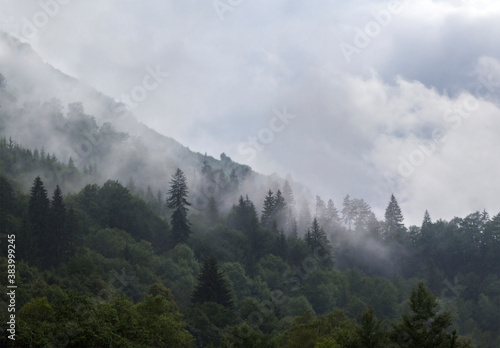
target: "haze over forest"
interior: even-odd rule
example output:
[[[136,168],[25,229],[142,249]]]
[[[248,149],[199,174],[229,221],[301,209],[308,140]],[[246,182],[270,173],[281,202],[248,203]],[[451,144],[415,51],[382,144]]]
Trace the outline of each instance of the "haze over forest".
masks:
[[[139,121],[197,151],[217,157],[223,152],[237,162],[243,163],[264,174],[277,173],[308,185],[312,194],[333,198],[337,205],[346,194],[364,198],[381,218],[390,193],[396,194],[405,214],[405,224],[419,224],[426,208],[433,215],[448,219],[477,210],[500,211],[496,191],[491,186],[499,172],[495,149],[498,145],[498,91],[500,80],[499,49],[497,44],[499,5],[492,1],[403,1],[393,8],[385,1],[334,2],[242,1],[238,5],[218,8],[211,2],[182,1],[119,2],[106,0],[98,3],[62,1],[52,10],[44,10],[38,1],[1,1],[0,28],[29,43],[46,62],[118,101],[141,83],[151,68],[169,74],[131,110]],[[282,131],[274,133],[269,143],[259,142],[262,150],[253,152],[247,142],[270,124],[276,110],[285,109],[295,116]],[[36,14],[49,11],[47,24]],[[45,92],[57,88],[46,81]],[[26,75],[36,79],[37,71]]]
[[[311,1],[215,0],[211,2],[161,0],[134,1],[0,0],[0,279],[24,290],[0,295],[1,346],[26,347],[58,346],[308,348],[343,347],[428,347],[445,348],[498,347],[500,340],[500,207],[499,195],[500,97],[500,5],[489,0]]]

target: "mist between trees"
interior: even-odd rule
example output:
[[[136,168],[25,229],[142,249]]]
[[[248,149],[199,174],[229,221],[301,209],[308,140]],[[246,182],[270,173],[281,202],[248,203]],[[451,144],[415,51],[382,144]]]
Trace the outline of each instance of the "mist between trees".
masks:
[[[83,104],[73,102],[64,108],[58,100],[20,104],[7,79],[1,79],[0,107],[0,223],[3,234],[16,234],[19,283],[22,294],[17,300],[17,339],[13,343],[2,336],[2,346],[110,346],[109,341],[120,346],[179,346],[309,347],[432,346],[468,346],[458,335],[470,336],[475,347],[498,345],[500,302],[498,271],[500,252],[500,215],[478,212],[448,221],[431,219],[429,212],[424,212],[421,226],[406,226],[396,197],[388,193],[388,204],[383,219],[378,218],[365,200],[347,195],[336,201],[308,194],[307,189],[289,177],[264,176],[222,154],[219,159],[193,152],[174,141],[144,128],[126,115],[115,115],[119,105],[107,99],[100,118],[87,114]],[[5,235],[1,241],[2,269],[7,269]],[[3,323],[7,323],[6,298],[3,294],[0,308]],[[125,128],[136,128],[133,136]]]

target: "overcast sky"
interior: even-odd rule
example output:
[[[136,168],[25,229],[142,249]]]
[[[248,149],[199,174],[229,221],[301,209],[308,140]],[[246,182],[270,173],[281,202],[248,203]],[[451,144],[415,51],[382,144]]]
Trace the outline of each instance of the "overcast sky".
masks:
[[[499,189],[500,109],[500,4],[496,1],[476,0],[419,1],[235,0],[206,1],[192,0],[106,0],[92,1],[70,0],[0,0],[0,28],[31,44],[48,63],[118,100],[129,94],[129,104],[139,120],[161,133],[172,137],[194,150],[218,157],[221,152],[264,173],[288,174],[311,187],[313,194],[332,199],[339,207],[345,194],[365,199],[381,219],[391,193],[397,196],[408,224],[420,224],[425,210],[429,210],[431,217],[448,219],[484,209],[495,215],[500,211]]]

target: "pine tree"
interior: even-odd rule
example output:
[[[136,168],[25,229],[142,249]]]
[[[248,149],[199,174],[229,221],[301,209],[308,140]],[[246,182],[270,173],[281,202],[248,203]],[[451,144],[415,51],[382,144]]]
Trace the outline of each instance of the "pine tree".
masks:
[[[230,287],[220,270],[216,259],[212,257],[205,260],[200,273],[197,279],[197,283],[191,299],[194,304],[198,303],[201,304],[205,302],[214,302],[230,309],[233,309],[233,304]]]
[[[386,232],[388,239],[392,239],[398,241],[402,241],[404,237],[405,228],[403,222],[404,219],[400,208],[396,199],[392,193],[387,209],[385,213],[385,222]]]
[[[238,205],[233,208],[234,213],[233,222],[233,227],[241,231],[246,235],[250,242],[253,251],[257,251],[261,243],[260,242],[258,219],[257,213],[253,202],[249,199],[247,195],[245,199],[241,195],[238,202]]]
[[[278,190],[275,198],[274,207],[274,218],[277,228],[283,229],[283,227],[286,223],[289,217],[287,215],[287,204],[284,197],[281,192],[282,191]]]
[[[455,330],[450,334],[446,329],[452,324],[450,312],[438,313],[438,304],[436,299],[429,290],[427,290],[422,282],[418,284],[417,289],[413,289],[410,295],[410,307],[412,312],[409,314],[403,314],[400,322],[396,324],[392,324],[393,328],[391,335],[393,342],[409,348],[432,348],[465,347],[470,347],[467,342],[457,338]]]
[[[363,348],[384,348],[389,346],[389,340],[388,333],[384,325],[384,322],[375,316],[375,312],[373,308],[369,307],[360,317],[360,325],[357,330],[359,341],[356,347]]]
[[[283,230],[280,230],[277,237],[276,250],[275,252],[278,257],[279,255],[282,259],[286,260],[288,252],[287,239],[286,235]]]
[[[314,218],[310,229],[308,229],[306,236],[306,241],[307,243],[313,251],[319,247],[325,249],[330,253],[330,244],[328,240],[325,232],[318,222],[317,218]]]
[[[247,195],[245,199],[241,195],[238,202],[238,205],[234,206],[230,215],[231,226],[236,229],[244,233],[247,238],[250,245],[249,251],[245,258],[245,267],[248,274],[254,274],[256,270],[255,266],[258,259],[263,255],[264,249],[264,240],[259,226],[259,222],[257,212],[255,206],[251,200],[250,201]]]
[[[269,189],[267,196],[265,197],[263,209],[261,219],[262,226],[265,228],[272,228],[273,224],[274,221],[275,223],[275,211],[276,203],[275,198],[272,191],[270,190]]]
[[[430,228],[432,225],[432,221],[430,215],[426,209],[424,216],[421,228],[422,228],[422,230]]]
[[[50,235],[49,223],[50,215],[50,202],[47,195],[47,192],[44,187],[43,182],[39,176],[37,176],[32,187],[30,192],[29,209],[30,226],[34,241],[34,245],[38,246],[35,255],[35,257],[40,260],[44,260],[51,251],[52,243],[52,235]],[[45,262],[43,266],[48,266]]]
[[[48,263],[54,266],[59,264],[64,258],[63,256],[69,244],[68,236],[66,228],[67,212],[63,200],[62,192],[59,186],[57,185],[54,191],[50,208],[50,231],[53,241],[53,252],[49,253],[46,255]]]
[[[191,204],[187,200],[188,192],[188,188],[186,183],[186,179],[183,172],[178,168],[175,174],[174,174],[170,183],[170,190],[168,191],[167,206],[172,210],[171,223],[175,243],[186,243],[191,232],[190,223],[187,217],[188,208]]]

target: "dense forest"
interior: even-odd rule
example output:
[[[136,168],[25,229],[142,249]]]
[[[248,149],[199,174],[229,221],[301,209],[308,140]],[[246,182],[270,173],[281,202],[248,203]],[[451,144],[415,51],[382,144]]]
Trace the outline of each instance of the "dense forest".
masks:
[[[56,100],[15,107],[14,96],[5,91],[6,81],[0,73],[0,188],[0,282],[6,290],[8,280],[16,279],[15,313],[7,291],[0,295],[1,347],[392,347],[500,347],[500,214],[490,216],[485,210],[447,221],[431,219],[429,212],[422,212],[422,225],[407,227],[396,197],[389,192],[386,213],[381,221],[363,199],[346,196],[339,203],[316,196],[312,202],[297,194],[294,182],[268,177],[267,186],[247,167],[236,164],[223,154],[220,161],[199,154],[174,163],[175,171],[156,169],[154,178],[141,161],[145,155],[137,140],[138,149],[124,146],[131,137],[107,124],[100,127],[78,102],[70,105],[65,116]],[[15,120],[31,120],[38,114],[50,115],[51,134],[80,145],[81,134],[99,139],[90,155],[76,151],[63,164],[53,152],[56,148],[32,148],[22,143],[6,129]],[[15,314],[15,332],[10,331],[11,315]],[[50,143],[38,128],[40,142]],[[114,148],[121,151],[118,159]]]

